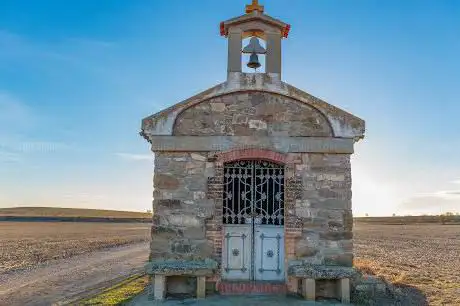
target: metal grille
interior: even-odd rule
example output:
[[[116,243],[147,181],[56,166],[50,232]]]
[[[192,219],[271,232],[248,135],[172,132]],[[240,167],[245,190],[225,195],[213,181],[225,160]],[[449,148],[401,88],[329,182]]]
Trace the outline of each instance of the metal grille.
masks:
[[[223,224],[251,224],[274,225],[284,225],[284,204],[283,200],[284,188],[284,166],[262,160],[244,160],[224,164],[224,183]]]

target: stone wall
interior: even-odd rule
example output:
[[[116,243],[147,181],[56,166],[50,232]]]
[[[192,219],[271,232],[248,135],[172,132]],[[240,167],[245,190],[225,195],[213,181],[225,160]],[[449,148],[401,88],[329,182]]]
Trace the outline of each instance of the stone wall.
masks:
[[[207,220],[214,214],[215,206],[214,200],[206,198],[207,178],[214,175],[214,164],[206,161],[208,157],[201,153],[155,152],[154,192],[153,209],[154,213],[152,230],[151,253],[151,258],[200,259],[209,258],[212,254],[212,246],[206,238],[205,225]]]
[[[299,156],[299,162],[295,164],[295,178],[301,182],[301,186],[298,191],[300,195],[295,200],[294,215],[301,220],[302,233],[295,243],[295,257],[294,264],[304,263],[346,266],[352,266],[353,257],[352,236],[351,185],[350,155],[346,154],[314,154],[304,153]]]
[[[284,96],[263,92],[243,92],[216,97],[186,109],[176,118],[173,135],[197,135],[260,136],[332,136],[333,132],[326,117],[309,105]]]
[[[285,163],[285,245],[287,266],[309,264],[351,266],[353,262],[350,154],[291,153],[283,154],[267,150],[247,149],[223,154],[212,152],[203,153],[159,152],[155,153],[154,198],[154,222],[152,229],[151,258],[197,259],[212,258],[221,263],[222,241],[222,212],[223,168],[226,159],[253,158],[259,157]],[[296,286],[292,278],[292,288]]]

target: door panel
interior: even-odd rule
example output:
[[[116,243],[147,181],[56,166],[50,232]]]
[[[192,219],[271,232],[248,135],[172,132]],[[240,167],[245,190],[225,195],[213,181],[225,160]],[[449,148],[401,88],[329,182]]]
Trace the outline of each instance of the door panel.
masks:
[[[233,226],[224,226],[224,232],[223,255],[222,274],[224,279],[233,280],[250,280],[252,268],[251,262],[252,246],[252,225],[235,225]]]
[[[254,262],[255,266],[255,280],[284,280],[284,238],[283,227],[270,225],[256,225],[255,228],[254,244],[255,254]]]

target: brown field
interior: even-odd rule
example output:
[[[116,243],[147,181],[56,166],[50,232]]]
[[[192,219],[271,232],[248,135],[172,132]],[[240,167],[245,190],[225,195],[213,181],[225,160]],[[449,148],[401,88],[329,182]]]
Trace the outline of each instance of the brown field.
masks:
[[[354,230],[355,262],[358,267],[383,277],[389,281],[402,286],[406,285],[415,287],[425,296],[430,305],[460,305],[460,225],[427,224],[417,225],[389,225],[356,223]],[[51,260],[65,258],[103,248],[141,242],[149,240],[150,224],[140,223],[91,223],[69,222],[0,222],[0,273],[31,267]]]
[[[67,258],[79,254],[87,253],[92,251],[109,247],[125,245],[140,242],[148,241],[150,232],[150,224],[138,223],[96,223],[74,222],[0,222],[0,274],[19,269],[30,268],[42,263],[52,260]]]
[[[31,217],[90,217],[119,218],[151,218],[153,214],[143,212],[121,211],[109,210],[87,209],[70,208],[48,207],[14,207],[12,208],[0,208],[0,216],[8,216]]]
[[[383,225],[358,223],[354,229],[355,264],[378,275],[382,276],[389,281],[403,286],[407,285],[415,287],[423,293],[430,305],[460,305],[460,225],[425,224],[421,225]]]

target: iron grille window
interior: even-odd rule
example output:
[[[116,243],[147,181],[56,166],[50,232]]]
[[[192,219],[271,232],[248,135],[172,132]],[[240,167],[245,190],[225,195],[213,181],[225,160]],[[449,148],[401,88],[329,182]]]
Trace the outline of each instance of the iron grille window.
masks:
[[[224,164],[224,171],[223,218],[223,224],[252,224],[275,225],[284,225],[284,167],[281,165],[261,160],[244,160]]]

